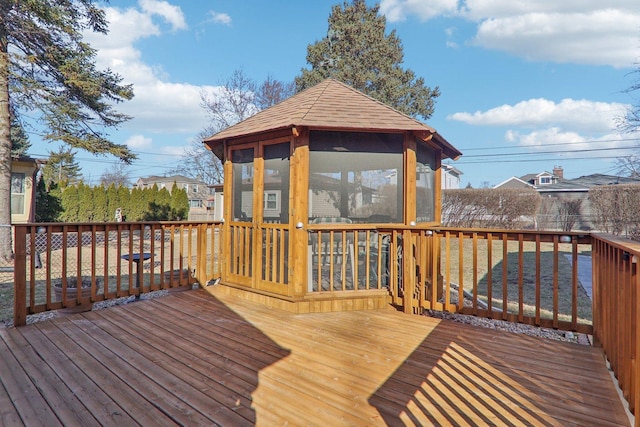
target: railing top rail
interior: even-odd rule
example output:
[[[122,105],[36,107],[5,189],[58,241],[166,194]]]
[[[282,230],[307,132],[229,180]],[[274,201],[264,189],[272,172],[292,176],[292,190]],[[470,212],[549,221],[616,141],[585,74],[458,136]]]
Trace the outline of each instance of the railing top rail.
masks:
[[[410,228],[421,230],[427,230],[439,232],[449,231],[451,232],[482,233],[505,234],[516,234],[539,235],[548,235],[569,236],[586,237],[590,236],[592,232],[584,231],[568,231],[546,230],[538,230],[506,229],[478,228],[446,227],[448,226],[422,226],[418,225]]]
[[[592,237],[597,240],[603,241],[616,248],[622,250],[626,251],[635,255],[640,255],[640,242],[633,241],[627,238],[604,233],[592,233]]]

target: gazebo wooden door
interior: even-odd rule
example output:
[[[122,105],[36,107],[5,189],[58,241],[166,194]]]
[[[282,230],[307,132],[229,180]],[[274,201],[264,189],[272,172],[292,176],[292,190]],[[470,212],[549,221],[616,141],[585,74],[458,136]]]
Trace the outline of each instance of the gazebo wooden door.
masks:
[[[225,214],[225,221],[229,223],[228,236],[228,260],[227,269],[228,279],[233,283],[241,285],[252,286],[252,280],[254,268],[254,256],[253,243],[255,239],[254,208],[255,163],[257,147],[253,145],[243,145],[230,148],[230,157],[232,161],[232,186],[231,203]]]
[[[264,141],[229,148],[232,161],[232,189],[231,206],[227,213],[229,224],[229,258],[228,277],[231,282],[274,293],[288,294],[289,218],[289,196],[290,178],[289,163],[291,142],[289,138]]]

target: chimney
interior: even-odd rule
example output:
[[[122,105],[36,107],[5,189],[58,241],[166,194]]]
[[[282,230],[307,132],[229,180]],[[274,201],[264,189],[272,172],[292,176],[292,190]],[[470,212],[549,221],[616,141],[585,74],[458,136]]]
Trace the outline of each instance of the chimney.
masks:
[[[554,166],[553,171],[553,175],[558,178],[559,181],[563,180],[563,168],[560,166]]]

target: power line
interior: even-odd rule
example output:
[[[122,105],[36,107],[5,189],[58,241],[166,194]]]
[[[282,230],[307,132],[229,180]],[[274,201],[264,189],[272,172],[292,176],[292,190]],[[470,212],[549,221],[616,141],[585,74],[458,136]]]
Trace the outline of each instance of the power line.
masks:
[[[583,144],[590,144],[610,142],[632,141],[636,141],[640,142],[640,138],[624,138],[620,139],[593,140],[585,141],[580,141],[552,143],[545,143],[540,145],[547,146],[565,146]],[[476,151],[481,150],[485,151],[487,150],[504,149],[523,149],[530,148],[530,146],[521,146],[508,146],[486,147],[463,148],[457,147],[462,151]]]
[[[558,160],[566,161],[585,160],[603,160],[616,159],[621,157],[619,156],[596,156],[592,157],[572,157],[536,159],[525,159],[503,160],[492,160],[493,162],[506,163],[514,163],[537,162],[550,162]],[[467,161],[459,160],[455,162],[456,165],[463,164],[487,164],[487,161],[477,160]]]
[[[480,158],[495,157],[518,156],[532,155],[555,154],[567,154],[574,153],[595,152],[602,151],[625,150],[634,150],[640,148],[640,147],[636,146],[631,146],[627,147],[612,147],[602,148],[586,149],[566,151],[541,151],[537,152],[515,153],[503,153],[491,154],[469,155],[465,155],[463,154],[462,158]]]

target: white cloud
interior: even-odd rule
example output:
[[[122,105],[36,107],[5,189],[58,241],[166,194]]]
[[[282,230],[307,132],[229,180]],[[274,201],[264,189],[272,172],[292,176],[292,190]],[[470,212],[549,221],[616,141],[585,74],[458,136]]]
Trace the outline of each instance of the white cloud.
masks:
[[[631,66],[640,55],[640,34],[639,30],[640,13],[630,14],[621,10],[606,9],[587,13],[546,14],[542,13],[534,13],[502,18],[490,18],[482,21],[472,43],[485,48],[504,51],[516,55],[520,55],[529,60],[596,65],[609,65],[622,68]]]
[[[556,153],[561,157],[599,157],[614,154],[626,153],[628,149],[635,146],[634,142],[628,140],[634,136],[615,133],[609,133],[594,137],[589,137],[574,131],[563,131],[557,127],[551,127],[546,129],[540,129],[527,133],[510,130],[505,133],[505,140],[509,142],[528,149],[533,153],[542,151]]]
[[[179,6],[172,5],[165,1],[151,0],[139,0],[139,4],[143,11],[150,15],[158,15],[171,25],[173,31],[182,30],[187,28],[186,20]]]
[[[232,20],[231,16],[225,13],[222,13],[212,10],[207,13],[208,17],[207,22],[212,22],[217,24],[221,24],[225,25],[230,26],[232,22]]]
[[[187,145],[177,146],[173,145],[171,146],[167,146],[163,147],[160,149],[160,153],[164,155],[171,155],[176,157],[177,158],[184,157],[185,153],[189,146]]]
[[[468,0],[459,2],[444,0],[426,2],[417,0],[381,0],[381,11],[391,22],[404,20],[408,16],[413,15],[424,21],[435,17],[444,16],[463,18],[477,25],[477,33],[470,43],[484,48],[503,51],[531,60],[596,65],[609,65],[620,68],[631,67],[640,59],[640,36],[639,32],[640,4],[637,0],[611,0],[606,2],[591,0],[536,0]]]
[[[105,9],[110,31],[107,36],[94,33],[85,34],[86,38],[97,51],[97,65],[101,68],[109,68],[123,77],[124,83],[133,84],[135,96],[132,100],[118,105],[118,111],[134,117],[121,128],[137,133],[141,132],[165,133],[180,132],[196,134],[208,123],[206,116],[200,105],[200,93],[203,87],[182,83],[173,83],[161,65],[145,63],[140,52],[135,46],[136,42],[145,38],[162,36],[162,29],[153,21],[159,17],[170,24],[173,31],[188,28],[180,8],[165,1],[147,0],[139,0],[139,9],[133,8],[121,9],[110,7]]]
[[[135,150],[146,150],[152,148],[152,139],[143,135],[133,135],[126,140],[125,143],[130,149]]]
[[[623,115],[629,106],[624,104],[599,102],[583,100],[564,99],[558,103],[545,99],[539,98],[520,102],[514,105],[504,105],[485,111],[477,111],[473,113],[461,112],[450,115],[449,119],[463,122],[472,125],[497,126],[513,126],[529,128],[558,125],[566,129],[575,129],[581,132],[609,132],[615,129],[617,119]]]
[[[440,15],[454,14],[457,10],[457,0],[432,0],[428,1],[420,0],[383,0],[380,4],[380,12],[386,16],[389,21],[393,22],[400,21],[404,21],[408,15],[416,15],[420,19],[424,21]]]

